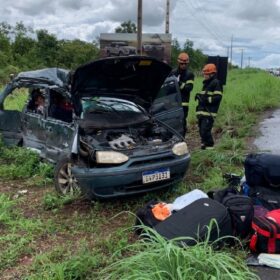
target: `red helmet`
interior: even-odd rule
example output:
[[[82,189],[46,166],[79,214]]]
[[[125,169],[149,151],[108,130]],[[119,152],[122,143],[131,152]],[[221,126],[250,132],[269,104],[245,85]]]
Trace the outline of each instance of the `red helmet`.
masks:
[[[208,75],[210,74],[217,73],[217,70],[216,65],[211,63],[212,64],[206,64],[203,68],[202,72],[204,72],[202,73]]]

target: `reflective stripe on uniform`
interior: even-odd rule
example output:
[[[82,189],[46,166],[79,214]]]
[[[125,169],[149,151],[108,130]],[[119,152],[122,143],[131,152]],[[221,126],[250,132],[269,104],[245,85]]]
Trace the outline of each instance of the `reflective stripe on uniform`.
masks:
[[[187,102],[182,102],[182,106],[187,107],[189,106],[189,103]]]
[[[212,96],[208,97],[208,102],[211,103],[212,103],[212,97],[210,97]]]
[[[193,84],[195,82],[192,80],[188,80],[184,83],[183,81],[180,87],[181,91],[185,86],[185,85],[189,84]]]
[[[217,115],[217,113],[212,113],[204,111],[197,111],[196,114],[197,115],[209,116],[216,117]]]
[[[203,96],[203,94],[214,95],[222,95],[222,92],[221,91],[217,91],[211,92],[213,91],[206,91],[208,92],[204,91],[202,91],[198,94],[202,94]]]

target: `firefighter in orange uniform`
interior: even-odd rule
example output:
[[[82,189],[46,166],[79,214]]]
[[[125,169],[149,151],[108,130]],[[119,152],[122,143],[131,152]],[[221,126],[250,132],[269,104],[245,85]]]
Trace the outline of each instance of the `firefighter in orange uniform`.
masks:
[[[222,99],[222,94],[223,90],[220,82],[217,77],[217,69],[215,64],[206,64],[202,70],[204,78],[203,83],[203,87],[201,92],[196,94],[195,98],[198,102],[196,109],[196,113],[198,120],[199,132],[201,139],[201,149],[213,149],[214,141],[211,132],[214,122],[216,116]]]
[[[177,78],[179,85],[181,94],[183,110],[184,112],[184,124],[183,122],[184,130],[184,136],[187,130],[187,119],[189,108],[189,104],[190,94],[193,88],[194,78],[194,74],[190,71],[188,69],[189,60],[189,56],[187,53],[184,52],[180,53],[177,60],[179,66],[170,73],[175,76]]]

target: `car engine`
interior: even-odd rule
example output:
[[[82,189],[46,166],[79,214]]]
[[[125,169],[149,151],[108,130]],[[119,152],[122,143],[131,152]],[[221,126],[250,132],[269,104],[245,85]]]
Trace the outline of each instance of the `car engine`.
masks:
[[[156,146],[166,146],[173,145],[177,140],[178,142],[178,137],[166,128],[162,126],[155,122],[146,122],[141,125],[138,125],[133,127],[114,129],[103,129],[105,130],[98,129],[95,131],[91,131],[91,133],[86,135],[80,136],[80,151],[82,155],[86,155],[93,154],[95,149],[102,150],[108,150],[121,151],[125,152],[130,153],[134,150],[148,150]]]

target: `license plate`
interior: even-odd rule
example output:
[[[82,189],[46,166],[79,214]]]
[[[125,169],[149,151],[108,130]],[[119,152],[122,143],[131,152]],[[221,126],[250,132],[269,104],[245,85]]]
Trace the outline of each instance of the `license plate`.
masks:
[[[143,172],[142,175],[142,180],[143,184],[159,181],[170,179],[170,169],[168,168],[161,168],[157,170],[147,171]]]

